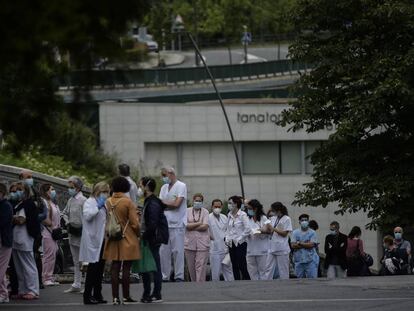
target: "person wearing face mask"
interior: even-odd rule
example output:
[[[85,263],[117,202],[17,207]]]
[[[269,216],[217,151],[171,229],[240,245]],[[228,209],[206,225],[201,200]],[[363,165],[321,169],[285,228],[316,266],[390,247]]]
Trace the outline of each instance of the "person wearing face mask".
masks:
[[[174,274],[174,279],[176,282],[180,282],[184,280],[184,239],[187,222],[187,189],[186,184],[178,180],[174,168],[170,167],[161,169],[161,177],[164,184],[161,188],[159,197],[166,206],[165,215],[167,217],[169,229],[169,241],[167,245],[161,245],[160,249],[161,265],[162,273],[164,281],[169,281],[171,274],[171,254],[173,258]]]
[[[169,236],[167,219],[164,213],[165,206],[161,201],[154,193],[156,187],[156,183],[154,179],[147,177],[143,177],[140,181],[138,191],[138,197],[145,197],[141,220],[141,235],[144,242],[148,244],[156,264],[157,271],[150,273],[143,273],[142,276],[144,291],[141,300],[142,303],[159,303],[163,301],[161,296],[162,282],[162,276],[160,258],[160,245],[163,244],[168,243],[168,238]],[[154,283],[154,287],[151,294],[151,274]]]
[[[272,229],[270,222],[264,213],[262,204],[257,199],[253,199],[246,202],[247,211],[251,232],[247,240],[247,245],[246,260],[248,272],[252,280],[267,280],[266,268],[269,246],[269,234],[271,233]]]
[[[249,219],[246,213],[240,210],[242,203],[241,197],[237,196],[231,196],[228,201],[228,207],[229,211],[228,218],[227,229],[225,237],[225,242],[228,247],[232,265],[234,278],[236,280],[250,280],[250,276],[248,272],[246,259],[247,249],[247,240],[251,233],[251,231]]]
[[[7,189],[6,184],[0,183],[0,304],[9,302],[9,294],[7,290],[6,277],[6,272],[8,267],[12,252],[13,232],[12,224],[13,218],[13,208],[9,201],[6,199],[7,193]]]
[[[91,196],[85,202],[83,206],[82,231],[80,246],[79,261],[88,263],[85,281],[85,287],[83,295],[83,300],[84,304],[91,304],[108,303],[103,299],[102,292],[102,281],[105,261],[102,257],[103,251],[106,220],[106,213],[105,204],[109,194],[110,188],[106,182],[98,182],[93,188]]]
[[[82,231],[82,215],[83,206],[86,200],[86,198],[81,191],[83,187],[83,182],[78,176],[71,176],[68,180],[68,193],[70,197],[62,214],[68,229],[69,237],[69,243],[74,265],[74,281],[71,287],[63,292],[70,293],[81,292],[81,275],[79,258],[80,246]]]
[[[347,236],[339,231],[340,227],[339,223],[337,221],[333,221],[330,225],[330,233],[326,236],[325,240],[325,244],[324,248],[326,256],[325,263],[325,269],[327,269],[327,276],[329,279],[338,278],[342,278],[346,277],[347,262],[346,258],[347,242]]]
[[[33,173],[29,170],[24,169],[20,172],[19,177],[20,181],[27,185],[30,190],[30,197],[33,201],[36,207],[36,210],[38,221],[40,224],[47,218],[48,214],[48,209],[41,197],[41,195],[37,189],[34,184]],[[42,271],[43,265],[41,253],[42,243],[43,237],[39,231],[39,235],[34,239],[33,250],[36,262],[38,272],[39,286],[42,290],[44,287],[42,280]]]
[[[204,198],[202,194],[198,193],[193,196],[193,206],[187,209],[187,222],[184,245],[186,262],[190,276],[191,282],[202,282],[206,281],[206,271],[209,254],[210,243],[209,222],[209,213],[204,207]]]
[[[293,231],[292,236],[291,246],[293,250],[293,254],[295,267],[295,271],[297,278],[317,278],[318,272],[319,259],[318,255],[316,251],[316,247],[318,243],[317,236],[314,230],[309,228],[309,215],[305,214],[299,215],[300,228]]]
[[[289,279],[289,256],[290,252],[289,239],[289,235],[292,231],[292,227],[291,220],[288,214],[287,208],[280,202],[274,202],[271,206],[271,210],[274,215],[270,220],[271,224],[272,234],[270,238],[270,242],[269,253],[267,259],[267,264],[266,275],[268,280],[273,279],[276,269],[278,272],[278,278],[283,279]]]
[[[40,188],[40,193],[43,200],[48,209],[48,216],[43,222],[42,236],[43,238],[42,245],[43,243],[42,272],[42,277],[44,286],[50,286],[59,285],[59,283],[55,282],[53,274],[55,265],[56,258],[56,254],[58,247],[57,242],[52,237],[52,231],[60,227],[60,211],[57,205],[53,201],[56,197],[56,192],[51,184],[47,183],[48,184],[42,184]]]
[[[28,300],[39,299],[39,284],[38,273],[34,256],[33,247],[34,240],[40,233],[40,224],[38,220],[37,208],[30,196],[30,187],[26,184],[18,183],[16,192],[17,194],[18,202],[14,209],[13,226],[13,260],[18,280],[18,294],[17,298]]]
[[[382,275],[399,275],[406,274],[406,269],[404,268],[406,261],[406,257],[407,257],[405,252],[398,249],[398,248],[394,243],[394,237],[388,235],[383,238],[384,255],[381,261],[382,267],[380,273]]]
[[[227,225],[228,219],[226,215],[222,214],[222,210],[223,204],[220,199],[213,199],[211,206],[212,211],[209,216],[209,228],[211,240],[210,243],[210,259],[211,277],[212,281],[220,281],[220,275],[222,274],[225,281],[233,281],[234,279],[231,263],[230,261],[228,265],[224,260],[227,255],[229,251],[228,247],[224,241]]]
[[[412,262],[411,249],[411,243],[403,238],[403,230],[401,227],[398,227],[394,228],[394,243],[397,248],[405,255],[406,253],[406,263],[404,269],[404,271],[406,266],[407,274],[410,273],[410,263]]]

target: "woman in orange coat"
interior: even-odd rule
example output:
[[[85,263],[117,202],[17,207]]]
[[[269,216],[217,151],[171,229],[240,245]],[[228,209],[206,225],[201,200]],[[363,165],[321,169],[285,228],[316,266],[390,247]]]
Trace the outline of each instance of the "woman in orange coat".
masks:
[[[137,210],[135,204],[124,194],[129,192],[130,185],[127,179],[123,177],[116,177],[111,182],[112,197],[107,200],[106,207],[108,211],[107,226],[109,223],[110,209],[114,212],[121,226],[123,233],[122,239],[118,240],[112,240],[106,237],[104,253],[103,258],[108,261],[112,261],[111,278],[112,288],[113,304],[121,304],[119,297],[119,274],[122,265],[122,287],[123,297],[122,304],[137,302],[131,298],[129,292],[129,281],[131,265],[133,260],[137,260],[141,258],[139,240],[138,236],[140,231]]]

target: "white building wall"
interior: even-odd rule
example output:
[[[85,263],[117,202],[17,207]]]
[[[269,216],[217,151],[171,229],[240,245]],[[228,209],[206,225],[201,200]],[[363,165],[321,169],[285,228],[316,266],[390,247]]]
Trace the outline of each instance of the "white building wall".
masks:
[[[180,104],[134,103],[102,102],[100,106],[100,130],[101,144],[106,152],[115,153],[124,161],[141,168],[141,173],[159,175],[159,169],[164,165],[172,165],[177,168],[181,180],[187,183],[190,198],[196,192],[203,192],[208,203],[215,198],[225,199],[232,195],[240,194],[240,186],[236,164],[230,138],[220,106],[215,102],[187,103]],[[347,234],[354,225],[360,226],[362,230],[367,252],[377,259],[378,255],[378,234],[373,231],[367,231],[363,228],[369,221],[366,215],[362,213],[340,216],[334,214],[335,205],[325,208],[300,208],[291,206],[295,193],[302,188],[303,183],[310,181],[310,176],[303,174],[283,175],[244,175],[246,197],[259,199],[267,209],[272,202],[281,201],[286,205],[296,228],[298,216],[302,213],[307,213],[318,222],[320,227],[319,236],[323,247],[323,240],[329,229],[329,223],[334,220],[340,221],[341,231]],[[310,134],[303,130],[296,133],[275,125],[274,119],[283,109],[288,108],[288,104],[262,100],[259,105],[245,100],[238,103],[227,103],[226,107],[235,138],[238,142],[257,141],[295,141],[326,140],[333,129]],[[244,122],[252,114],[256,115],[256,122]]]

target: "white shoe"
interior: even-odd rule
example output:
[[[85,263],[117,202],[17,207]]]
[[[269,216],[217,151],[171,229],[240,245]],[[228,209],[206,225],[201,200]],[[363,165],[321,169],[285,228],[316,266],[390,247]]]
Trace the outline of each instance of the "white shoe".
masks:
[[[46,281],[42,284],[46,287],[51,286],[56,286],[61,284],[58,282],[50,281]]]
[[[82,289],[78,288],[71,286],[70,288],[64,291],[64,293],[79,293],[82,291],[80,290]]]
[[[9,303],[9,298],[7,297],[0,297],[0,303]]]

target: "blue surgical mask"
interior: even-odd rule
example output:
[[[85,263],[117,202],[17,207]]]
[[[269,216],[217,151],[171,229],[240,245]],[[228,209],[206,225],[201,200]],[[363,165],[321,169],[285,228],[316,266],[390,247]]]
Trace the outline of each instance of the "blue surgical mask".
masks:
[[[334,230],[330,229],[330,234],[332,235],[336,235],[337,234],[336,230]]]
[[[193,208],[196,209],[201,209],[203,206],[203,202],[195,201],[193,203]]]
[[[247,214],[252,217],[255,216],[255,211],[251,209],[247,209]]]
[[[19,190],[16,191],[17,200],[22,200],[24,195],[23,191]]]
[[[74,197],[77,193],[76,189],[72,188],[68,188],[68,194],[72,197]]]
[[[107,197],[105,194],[101,193],[96,200],[97,200],[98,206],[99,207],[103,207],[105,204]]]
[[[24,180],[25,184],[29,186],[30,187],[32,187],[34,183],[33,178],[28,178]]]
[[[55,190],[51,190],[51,191],[50,195],[51,199],[55,199],[56,197],[56,191]]]
[[[17,201],[19,200],[18,193],[16,192],[10,192],[9,197],[11,201]]]
[[[394,236],[396,240],[401,240],[402,238],[402,233],[398,232],[394,233]]]
[[[170,184],[171,182],[170,178],[166,176],[161,178],[163,179],[162,180],[163,184]]]
[[[309,225],[309,222],[305,220],[303,221],[301,221],[300,224],[302,229],[308,229]]]

